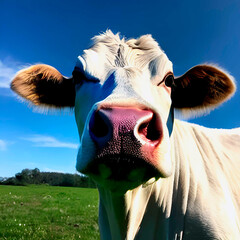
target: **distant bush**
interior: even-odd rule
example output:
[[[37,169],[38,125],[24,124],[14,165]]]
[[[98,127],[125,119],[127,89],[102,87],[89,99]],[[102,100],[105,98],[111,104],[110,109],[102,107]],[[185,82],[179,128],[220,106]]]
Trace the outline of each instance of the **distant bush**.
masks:
[[[96,186],[94,182],[91,179],[84,175],[72,174],[65,173],[51,172],[42,172],[37,168],[33,169],[24,169],[20,172],[15,174],[15,177],[7,178],[0,178],[0,184],[3,185],[19,185],[40,184],[47,184],[53,186],[85,187],[86,188],[95,188]]]
[[[12,178],[6,178],[1,181],[0,184],[5,185],[25,185],[21,183],[14,177],[10,177]]]

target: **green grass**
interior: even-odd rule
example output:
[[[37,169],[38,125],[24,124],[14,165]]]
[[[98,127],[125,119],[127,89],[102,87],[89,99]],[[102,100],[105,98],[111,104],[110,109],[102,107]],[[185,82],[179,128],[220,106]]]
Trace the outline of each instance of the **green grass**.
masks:
[[[63,239],[69,240],[76,239],[94,240],[99,239],[98,218],[98,194],[96,189],[62,187],[40,186],[36,186],[0,186],[0,240],[21,240],[25,239],[38,240],[44,239],[48,240]]]

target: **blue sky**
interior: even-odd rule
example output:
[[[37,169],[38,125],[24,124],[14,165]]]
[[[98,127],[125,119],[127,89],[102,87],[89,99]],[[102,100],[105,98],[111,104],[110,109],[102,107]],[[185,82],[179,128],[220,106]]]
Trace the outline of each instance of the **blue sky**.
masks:
[[[77,56],[82,54],[83,50],[89,47],[90,38],[110,28],[115,33],[119,32],[128,38],[136,37],[150,33],[159,43],[173,63],[175,75],[180,75],[196,64],[209,62],[216,63],[230,72],[235,77],[238,87],[240,83],[240,66],[239,62],[240,50],[240,0],[232,0],[170,1],[152,0],[146,1],[136,0],[130,1],[123,0],[101,1],[97,0],[79,1],[70,0],[66,1],[56,0],[0,0],[0,166],[0,176],[5,177],[11,176],[25,168],[33,168],[37,167],[42,171],[57,171],[74,173],[79,138],[73,114],[59,113],[49,114],[41,114],[21,103],[11,92],[8,87],[10,80],[18,70],[27,65],[38,63],[45,63],[53,66],[66,76],[70,76],[75,64]],[[208,127],[231,128],[240,127],[240,91],[232,99],[207,116],[190,120]]]

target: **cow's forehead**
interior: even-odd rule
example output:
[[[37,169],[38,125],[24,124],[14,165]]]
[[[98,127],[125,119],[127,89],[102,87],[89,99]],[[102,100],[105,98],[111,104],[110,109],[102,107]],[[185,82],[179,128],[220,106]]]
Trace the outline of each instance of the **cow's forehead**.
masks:
[[[143,71],[149,71],[151,77],[159,76],[157,77],[162,78],[166,75],[165,74],[172,71],[172,64],[164,52],[159,46],[157,42],[153,39],[151,35],[145,35],[137,39],[133,39],[127,40],[124,38],[120,38],[119,34],[113,34],[110,30],[105,33],[97,36],[93,38],[93,44],[91,48],[84,50],[84,54],[78,58],[77,66],[81,68],[90,75],[104,81],[110,73],[119,68],[131,68]]]

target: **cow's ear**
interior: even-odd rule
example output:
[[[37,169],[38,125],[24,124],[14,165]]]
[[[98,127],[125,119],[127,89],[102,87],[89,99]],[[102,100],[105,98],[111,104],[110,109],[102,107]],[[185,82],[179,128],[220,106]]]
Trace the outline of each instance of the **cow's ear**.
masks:
[[[74,107],[75,99],[75,88],[74,83],[72,78],[68,78],[64,77],[61,73],[54,68],[48,65],[38,64],[22,70],[17,73],[11,84],[11,89],[22,97],[31,102],[35,105],[40,105],[48,107],[54,107],[58,108],[69,107]]]
[[[192,112],[198,113],[198,112],[202,113],[209,110],[214,108],[231,97],[235,91],[236,88],[234,82],[233,77],[216,67],[208,65],[197,65],[189,70],[183,75],[177,78],[175,78],[171,87],[172,89],[171,96],[174,107],[188,114],[188,113]]]

